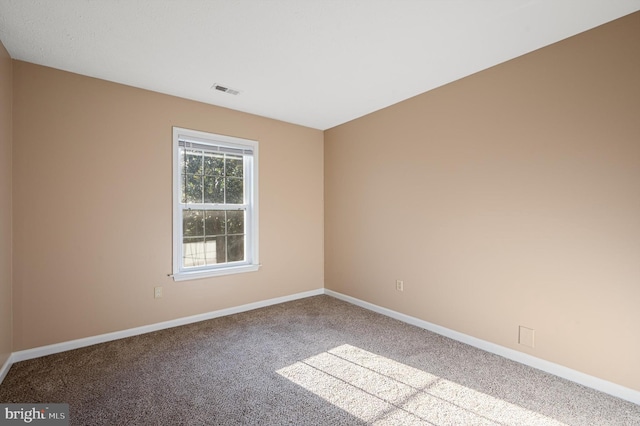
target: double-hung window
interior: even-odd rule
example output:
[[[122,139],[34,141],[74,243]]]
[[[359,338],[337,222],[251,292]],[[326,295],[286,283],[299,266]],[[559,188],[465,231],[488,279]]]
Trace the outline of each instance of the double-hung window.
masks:
[[[174,235],[173,276],[176,281],[258,270],[258,259],[257,157],[258,143],[254,141],[173,127],[173,175]]]

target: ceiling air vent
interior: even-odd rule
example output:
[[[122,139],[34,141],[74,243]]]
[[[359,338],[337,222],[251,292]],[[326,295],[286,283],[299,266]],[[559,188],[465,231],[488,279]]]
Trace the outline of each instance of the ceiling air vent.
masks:
[[[219,91],[227,93],[232,95],[236,95],[240,94],[240,91],[235,89],[230,88],[216,83],[211,88]]]

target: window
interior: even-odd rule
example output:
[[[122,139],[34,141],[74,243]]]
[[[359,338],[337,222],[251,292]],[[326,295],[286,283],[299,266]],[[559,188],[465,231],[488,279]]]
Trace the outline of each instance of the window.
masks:
[[[174,243],[173,276],[176,281],[258,270],[258,260],[257,157],[258,143],[254,141],[173,127],[173,164]]]

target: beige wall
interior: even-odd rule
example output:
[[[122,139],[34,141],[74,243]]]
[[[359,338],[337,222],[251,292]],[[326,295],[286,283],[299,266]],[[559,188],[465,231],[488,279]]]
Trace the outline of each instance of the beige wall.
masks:
[[[640,180],[640,12],[340,126],[325,132],[325,284],[327,288],[638,390],[640,386]],[[536,348],[530,349],[517,343],[519,324],[536,330]],[[405,292],[395,291],[395,279],[404,279]]]
[[[14,61],[14,162],[13,166],[14,262],[14,351],[110,332],[311,290],[323,288],[323,135],[320,131],[21,62]],[[259,272],[177,283],[166,275],[172,271],[172,125],[259,141],[260,259],[263,266]],[[164,298],[153,299],[153,286],[164,286]]]
[[[12,128],[12,60],[0,41],[0,368],[6,362],[12,352],[11,269],[11,236],[12,190],[11,186]]]

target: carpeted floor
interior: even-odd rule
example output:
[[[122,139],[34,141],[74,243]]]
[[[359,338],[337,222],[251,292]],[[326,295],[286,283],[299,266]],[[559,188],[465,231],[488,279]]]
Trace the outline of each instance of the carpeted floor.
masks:
[[[221,318],[97,345],[14,364],[0,387],[0,402],[69,403],[72,425],[404,425],[640,425],[640,406],[613,397],[327,296],[317,296]]]

